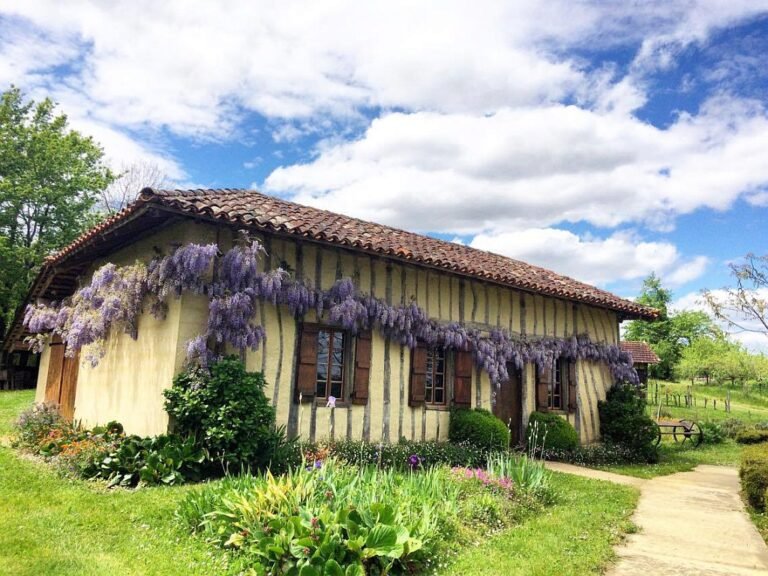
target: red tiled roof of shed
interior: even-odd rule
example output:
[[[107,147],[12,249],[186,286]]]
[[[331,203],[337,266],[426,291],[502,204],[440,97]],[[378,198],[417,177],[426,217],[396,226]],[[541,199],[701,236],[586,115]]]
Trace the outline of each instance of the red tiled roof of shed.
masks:
[[[621,341],[620,346],[622,350],[629,353],[632,357],[634,363],[643,363],[656,364],[660,362],[660,359],[647,343],[640,341]]]

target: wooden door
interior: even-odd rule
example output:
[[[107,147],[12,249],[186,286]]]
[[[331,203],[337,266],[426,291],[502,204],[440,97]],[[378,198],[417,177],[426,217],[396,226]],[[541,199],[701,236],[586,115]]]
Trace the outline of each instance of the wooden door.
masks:
[[[511,365],[508,370],[510,378],[508,382],[503,383],[496,393],[496,400],[493,411],[495,415],[507,424],[511,435],[510,441],[512,446],[516,446],[523,441],[522,425],[522,406],[521,373]]]
[[[64,358],[65,345],[58,339],[54,339],[49,346],[49,352],[50,356],[49,360],[45,394],[45,403],[59,404],[60,400],[62,375],[64,367]]]
[[[59,405],[60,412],[65,419],[72,420],[74,414],[74,410],[79,363],[79,351],[71,358],[65,356],[65,345],[60,341],[54,340],[50,345],[50,355],[45,394],[45,402]]]

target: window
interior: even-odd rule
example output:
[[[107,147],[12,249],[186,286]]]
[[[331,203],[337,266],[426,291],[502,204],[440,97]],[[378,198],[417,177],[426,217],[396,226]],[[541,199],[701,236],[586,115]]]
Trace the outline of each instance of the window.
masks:
[[[435,405],[444,405],[446,402],[446,354],[444,348],[430,348],[427,352],[426,381],[425,386],[425,403]]]
[[[568,360],[559,357],[555,362],[553,378],[549,384],[548,395],[548,408],[555,410],[562,410],[566,408],[565,395],[568,388],[569,366]]]
[[[316,398],[326,398],[330,396],[340,399],[344,398],[345,380],[345,363],[346,335],[341,329],[319,329],[317,336]]]

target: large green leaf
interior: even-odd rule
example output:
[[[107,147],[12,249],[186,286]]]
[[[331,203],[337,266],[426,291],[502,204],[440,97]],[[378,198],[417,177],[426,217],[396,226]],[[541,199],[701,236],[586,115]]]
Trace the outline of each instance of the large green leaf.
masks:
[[[366,540],[366,546],[363,551],[364,557],[383,556],[394,558],[399,558],[403,555],[404,549],[403,543],[398,543],[398,532],[394,527],[380,524],[373,527]]]

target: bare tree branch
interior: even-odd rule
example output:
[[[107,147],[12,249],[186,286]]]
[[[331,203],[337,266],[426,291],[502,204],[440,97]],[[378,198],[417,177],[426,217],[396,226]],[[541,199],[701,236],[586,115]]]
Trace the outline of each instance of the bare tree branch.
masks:
[[[102,189],[98,208],[108,214],[116,213],[123,209],[135,199],[140,191],[145,187],[162,188],[169,186],[169,179],[157,164],[149,162],[137,162],[132,164],[122,166],[118,173],[118,178],[103,191]]]
[[[730,264],[731,273],[736,279],[736,287],[723,289],[724,297],[709,291],[704,291],[703,296],[716,318],[725,322],[731,327],[737,328],[741,331],[760,333],[768,335],[768,255],[759,256],[749,253],[742,264]],[[755,324],[750,328],[749,323]]]

